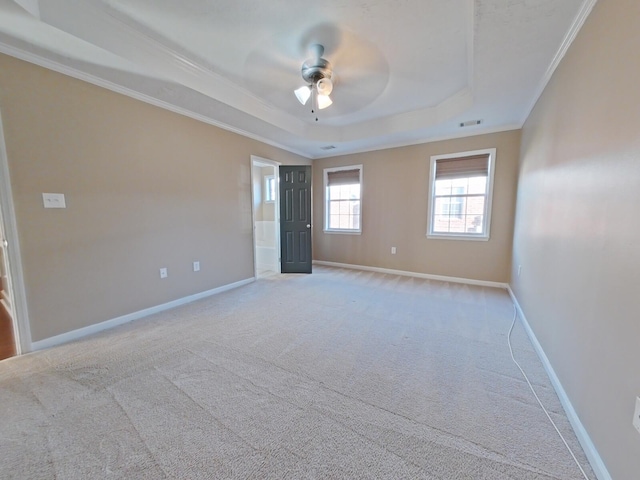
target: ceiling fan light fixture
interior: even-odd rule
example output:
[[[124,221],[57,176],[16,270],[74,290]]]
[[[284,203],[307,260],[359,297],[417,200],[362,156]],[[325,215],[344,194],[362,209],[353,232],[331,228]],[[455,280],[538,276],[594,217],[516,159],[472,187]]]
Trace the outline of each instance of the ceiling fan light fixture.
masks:
[[[333,102],[329,96],[332,92],[334,86],[332,65],[322,57],[325,48],[319,44],[309,46],[313,56],[305,61],[302,65],[301,72],[303,80],[308,84],[293,91],[301,104],[305,105],[310,97],[312,113],[317,113],[317,110],[321,110],[330,106]],[[316,121],[318,120],[316,115]]]
[[[297,98],[302,105],[305,105],[311,96],[311,88],[309,85],[305,85],[295,90],[294,92]]]
[[[318,109],[322,110],[328,107],[333,103],[331,99],[328,95],[318,94],[317,99]]]
[[[319,79],[316,84],[316,85],[319,95],[323,95],[327,96],[331,94],[333,87],[333,83],[331,79],[327,77],[326,77]]]

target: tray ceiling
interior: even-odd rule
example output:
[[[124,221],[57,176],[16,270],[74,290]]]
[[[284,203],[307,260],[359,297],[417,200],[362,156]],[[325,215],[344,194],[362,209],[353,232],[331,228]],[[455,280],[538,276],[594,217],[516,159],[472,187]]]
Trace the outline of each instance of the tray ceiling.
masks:
[[[242,0],[191,0],[185,3],[172,0],[0,0],[0,51],[13,55],[312,158],[518,128],[522,125],[557,64],[596,0],[397,0],[393,2],[369,0],[327,0],[320,2]],[[313,42],[325,45],[325,56],[332,64],[336,75],[332,106],[315,114],[297,101],[292,91],[303,83],[299,70]],[[468,120],[482,120],[478,126],[459,127]]]

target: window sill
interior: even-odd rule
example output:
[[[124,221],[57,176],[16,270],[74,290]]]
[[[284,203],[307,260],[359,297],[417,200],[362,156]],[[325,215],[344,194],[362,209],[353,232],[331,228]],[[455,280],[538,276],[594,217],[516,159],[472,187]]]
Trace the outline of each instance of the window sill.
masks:
[[[487,241],[491,238],[488,236],[478,236],[462,235],[440,234],[427,234],[427,239],[451,240],[476,241]]]
[[[361,230],[336,230],[334,229],[330,230],[324,229],[323,232],[327,234],[335,234],[356,235],[361,235]]]

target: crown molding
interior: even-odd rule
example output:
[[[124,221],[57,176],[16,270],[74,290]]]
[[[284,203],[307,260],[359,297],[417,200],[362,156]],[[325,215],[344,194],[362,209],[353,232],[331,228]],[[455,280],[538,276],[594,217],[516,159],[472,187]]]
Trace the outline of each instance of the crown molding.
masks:
[[[83,81],[172,112],[216,127],[289,152],[311,160],[328,158],[424,144],[434,142],[521,129],[523,123],[491,128],[476,129],[472,132],[438,136],[417,140],[410,140],[334,153],[329,155],[313,155],[308,152],[301,151],[264,137],[219,121],[212,118],[112,82],[34,53],[0,42],[0,52],[7,55],[79,80]]]
[[[219,74],[202,59],[191,56],[178,46],[166,39],[160,37],[144,25],[129,17],[110,5],[94,0],[64,0],[63,5],[55,4],[40,8],[42,22],[130,61],[143,66],[167,79],[189,88],[274,126],[296,135],[300,135],[304,127],[303,122],[291,114],[277,110],[274,106],[248,91],[239,84]],[[90,22],[93,27],[89,34],[82,24]]]
[[[311,156],[311,160],[317,160],[336,157],[366,153],[376,151],[422,145],[442,141],[478,136],[517,130],[522,129],[522,124],[509,124],[504,126],[476,129],[472,132],[446,135],[434,136],[418,140],[410,140],[392,143],[381,146],[375,146],[352,150],[345,152],[338,152],[328,155]]]
[[[93,0],[65,0],[63,11],[54,6],[41,7],[41,17],[43,22],[128,60],[145,67],[176,83],[187,87],[308,142],[363,142],[391,133],[420,130],[434,126],[446,119],[454,117],[473,103],[474,61],[474,0],[466,0],[466,44],[467,48],[465,86],[461,91],[441,100],[436,105],[346,125],[319,125],[307,122],[281,110],[219,74],[202,59],[198,58],[112,6]],[[83,22],[92,22],[93,28],[89,34],[83,26]]]
[[[0,42],[0,52],[15,58],[100,87],[178,114],[260,142],[309,159],[308,154],[237,127],[219,121],[207,116],[173,104],[104,79],[34,53]]]
[[[555,71],[564,57],[597,2],[597,0],[584,0],[583,4],[569,29],[543,77],[530,104],[522,117],[521,126],[523,126],[549,83]]]

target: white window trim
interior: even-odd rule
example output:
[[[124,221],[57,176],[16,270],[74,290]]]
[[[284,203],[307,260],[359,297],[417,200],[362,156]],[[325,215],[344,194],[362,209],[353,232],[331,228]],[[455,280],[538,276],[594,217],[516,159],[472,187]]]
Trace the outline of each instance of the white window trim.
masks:
[[[488,241],[490,237],[492,203],[496,154],[496,148],[478,150],[431,156],[430,159],[430,169],[428,199],[429,204],[428,211],[428,215],[427,238],[432,239],[462,240],[473,241]],[[457,234],[453,233],[435,233],[432,231],[435,205],[434,197],[435,187],[435,168],[437,160],[470,156],[482,155],[489,154],[487,194],[486,193],[485,214],[485,226],[484,233],[480,235],[464,233]]]
[[[353,165],[337,167],[331,167],[323,169],[323,182],[324,189],[323,191],[324,217],[323,232],[329,234],[361,235],[362,231],[363,215],[362,217],[363,205],[363,164]],[[347,170],[359,169],[360,195],[360,229],[332,229],[328,228],[329,222],[328,195],[327,197],[328,187],[328,173],[333,172]]]

